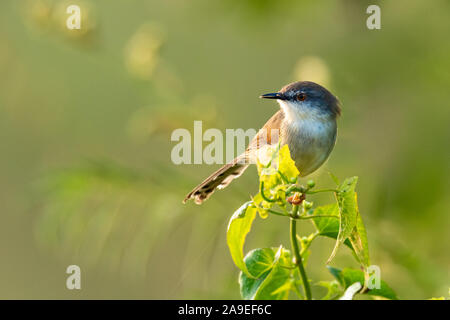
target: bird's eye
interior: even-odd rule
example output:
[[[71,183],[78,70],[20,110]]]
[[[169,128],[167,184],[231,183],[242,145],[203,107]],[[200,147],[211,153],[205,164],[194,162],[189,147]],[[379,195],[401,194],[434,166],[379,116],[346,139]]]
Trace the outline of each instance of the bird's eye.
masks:
[[[304,101],[306,98],[306,94],[302,92],[301,92],[296,95],[296,99],[299,101]]]

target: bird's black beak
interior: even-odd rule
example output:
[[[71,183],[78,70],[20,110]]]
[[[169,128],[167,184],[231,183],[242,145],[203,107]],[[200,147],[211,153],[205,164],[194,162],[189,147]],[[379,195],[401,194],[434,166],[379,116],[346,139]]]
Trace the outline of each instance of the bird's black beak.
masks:
[[[269,99],[273,99],[284,100],[286,99],[284,95],[282,93],[276,92],[278,93],[270,93],[261,95],[260,98]]]

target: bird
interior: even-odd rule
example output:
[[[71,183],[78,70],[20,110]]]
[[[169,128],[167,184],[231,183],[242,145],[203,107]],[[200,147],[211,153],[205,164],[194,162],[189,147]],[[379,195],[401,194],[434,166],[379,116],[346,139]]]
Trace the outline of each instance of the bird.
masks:
[[[285,86],[277,92],[264,94],[260,98],[277,100],[280,108],[266,123],[250,142],[245,152],[213,173],[191,191],[187,195],[183,201],[185,203],[192,198],[196,204],[201,204],[211,196],[216,189],[222,189],[229,185],[232,181],[242,175],[251,163],[256,163],[256,158],[259,150],[270,145],[288,145],[291,157],[294,161],[301,177],[305,177],[318,169],[328,158],[335,145],[337,134],[337,120],[341,114],[341,104],[338,98],[323,86],[310,81],[296,81]]]

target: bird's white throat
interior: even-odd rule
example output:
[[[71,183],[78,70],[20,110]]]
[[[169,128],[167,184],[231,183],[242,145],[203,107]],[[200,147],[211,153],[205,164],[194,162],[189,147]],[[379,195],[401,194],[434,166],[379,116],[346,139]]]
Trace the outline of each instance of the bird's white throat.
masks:
[[[318,110],[301,105],[293,102],[282,100],[278,100],[279,103],[284,113],[286,120],[296,122],[302,120],[310,120],[325,121],[329,120],[329,115],[326,115]]]

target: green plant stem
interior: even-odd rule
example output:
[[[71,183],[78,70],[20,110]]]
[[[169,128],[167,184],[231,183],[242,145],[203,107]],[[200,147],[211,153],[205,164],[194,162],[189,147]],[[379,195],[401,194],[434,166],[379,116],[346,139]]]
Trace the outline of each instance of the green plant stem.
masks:
[[[340,192],[336,189],[319,189],[321,190],[316,190],[312,191],[310,190],[306,191],[306,194],[313,194],[325,192],[333,192],[335,193]]]
[[[290,218],[290,234],[292,250],[294,254],[295,258],[295,262],[299,269],[300,274],[302,279],[303,287],[306,298],[306,300],[311,300],[311,291],[308,279],[303,264],[301,256],[297,239],[297,235],[296,226],[297,222],[294,218]],[[293,206],[293,216],[297,215],[298,210],[298,206]]]
[[[271,202],[272,203],[276,201],[274,199],[270,199],[267,197],[266,197],[264,189],[264,182],[261,182],[260,187],[260,193],[263,199],[268,202]]]
[[[303,193],[307,191],[307,189],[302,187],[303,188],[301,188],[296,185],[291,185],[286,191],[286,195],[289,195],[294,192],[298,192]]]
[[[300,254],[302,256],[304,255],[309,248],[315,238],[317,238],[320,234],[321,233],[317,232],[312,235],[312,236],[304,247],[302,247]],[[297,239],[297,241],[300,241],[301,243],[301,239],[299,235],[296,235]]]
[[[267,210],[267,212],[277,215],[282,216],[289,216],[287,217],[291,216],[287,213],[283,213],[273,210],[269,209],[265,209]]]
[[[287,213],[284,213],[280,212],[270,209],[264,209],[268,212],[279,216],[287,216],[292,218],[293,219],[303,220],[307,219],[322,218],[334,218],[339,219],[339,217],[334,215],[302,215],[293,217]]]
[[[282,179],[285,183],[289,183],[289,181],[283,173],[279,170],[278,169],[278,173]]]
[[[323,218],[334,218],[339,219],[339,217],[335,215],[301,215],[294,218],[297,219],[306,219]]]

